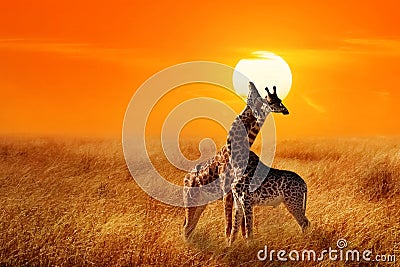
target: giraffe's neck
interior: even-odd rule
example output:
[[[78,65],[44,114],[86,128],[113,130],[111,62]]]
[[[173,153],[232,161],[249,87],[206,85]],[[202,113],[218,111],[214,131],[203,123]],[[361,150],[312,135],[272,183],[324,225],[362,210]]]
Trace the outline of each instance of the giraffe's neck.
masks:
[[[252,111],[250,107],[246,106],[244,110],[237,116],[232,125],[229,132],[227,139],[227,146],[230,156],[232,156],[232,146],[234,143],[234,148],[235,150],[243,148],[249,150],[256,138],[268,114],[267,112],[264,118],[258,118],[258,119],[254,116]],[[235,153],[236,156],[240,156],[240,154]]]

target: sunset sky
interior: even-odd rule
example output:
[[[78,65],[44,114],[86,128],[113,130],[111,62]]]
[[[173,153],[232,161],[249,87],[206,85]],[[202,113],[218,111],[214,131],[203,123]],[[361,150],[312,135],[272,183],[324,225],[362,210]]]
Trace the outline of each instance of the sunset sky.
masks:
[[[275,116],[278,135],[283,137],[312,136],[331,136],[398,135],[400,131],[400,90],[399,86],[400,44],[400,4],[396,1],[376,1],[372,3],[364,1],[296,1],[290,4],[286,1],[218,1],[164,1],[159,3],[146,1],[16,1],[3,1],[0,11],[0,85],[1,95],[0,114],[0,134],[14,134],[98,136],[120,136],[125,110],[134,92],[147,78],[166,67],[187,61],[200,60],[216,61],[234,67],[240,59],[248,57],[253,51],[270,51],[283,57],[291,67],[293,80],[291,92],[284,101],[291,113],[289,116]]]

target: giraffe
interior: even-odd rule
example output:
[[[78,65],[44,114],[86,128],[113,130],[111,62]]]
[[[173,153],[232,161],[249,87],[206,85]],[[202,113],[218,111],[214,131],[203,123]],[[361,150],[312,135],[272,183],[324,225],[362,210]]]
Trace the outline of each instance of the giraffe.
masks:
[[[271,168],[262,163],[257,155],[251,150],[249,156],[248,163],[242,176],[238,179],[235,178],[232,184],[232,191],[234,206],[233,224],[228,240],[229,246],[233,243],[237,236],[239,225],[242,225],[242,235],[246,238],[252,238],[252,214],[254,206],[271,206],[276,207],[282,203],[292,215],[304,232],[309,227],[310,223],[305,215],[307,196],[307,186],[304,180],[297,174],[291,171]],[[252,185],[252,181],[262,181],[252,193],[248,188]]]
[[[236,119],[240,118],[240,121],[244,121],[243,125],[246,130],[246,134],[248,138],[249,147],[252,145],[266,117],[270,112],[274,112],[288,114],[288,111],[276,94],[276,89],[274,85],[274,94],[269,93],[268,88],[266,88],[268,94],[266,99],[261,98],[254,84],[249,82],[249,93],[246,107]],[[229,176],[223,175],[229,162],[231,157],[230,150],[226,144],[215,155],[206,161],[199,164],[185,175],[184,186],[186,189],[192,187],[201,187],[205,185],[209,185],[220,177],[229,178]],[[185,207],[185,218],[183,234],[185,239],[189,237],[193,231],[206,205],[196,205],[196,201],[199,196],[190,195],[184,190],[184,200],[186,204],[191,203]],[[233,199],[230,191],[231,179],[221,179],[220,184],[215,184],[210,188],[206,188],[209,192],[223,195],[225,211],[226,227],[226,235],[229,239],[232,223],[232,207]],[[244,236],[244,225],[242,225],[242,233]]]
[[[227,154],[230,155],[229,163],[225,164],[226,169],[220,175],[224,181],[231,181],[231,189],[234,206],[233,221],[230,236],[227,228],[228,242],[230,246],[237,237],[239,225],[242,225],[242,232],[247,240],[252,237],[253,206],[258,205],[269,205],[276,206],[283,202],[291,214],[292,214],[304,232],[309,225],[309,222],[305,215],[307,192],[307,187],[305,182],[300,176],[293,172],[283,170],[279,170],[270,168],[261,162],[256,154],[250,150],[251,143],[248,135],[249,131],[247,117],[242,117],[239,115],[235,120],[232,125],[229,132],[227,142]],[[267,112],[263,112],[264,108],[258,109],[257,103],[249,104],[257,109],[252,111],[257,120],[257,125],[262,125],[265,120]],[[225,201],[225,206],[227,221],[229,220],[229,205],[231,201]],[[276,93],[276,89],[271,95],[267,88],[268,97],[275,97]],[[251,192],[250,187],[257,184],[255,191]],[[258,183],[254,184],[254,181],[260,181],[261,185]]]

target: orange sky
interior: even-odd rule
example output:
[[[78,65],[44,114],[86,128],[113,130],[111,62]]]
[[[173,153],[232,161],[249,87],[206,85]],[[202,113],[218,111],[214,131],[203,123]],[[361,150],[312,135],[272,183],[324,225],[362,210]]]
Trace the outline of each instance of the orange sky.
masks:
[[[400,5],[395,1],[379,1],[374,4],[363,1],[309,1],[290,4],[285,1],[254,1],[203,1],[193,4],[188,1],[168,1],[150,6],[148,1],[103,1],[4,1],[0,10],[0,86],[2,102],[0,106],[0,133],[81,135],[90,136],[120,136],[125,109],[136,88],[153,74],[170,65],[193,60],[212,60],[233,66],[241,59],[258,50],[271,51],[282,56],[290,65],[293,75],[292,91],[284,101],[291,112],[290,116],[275,116],[278,136],[287,137],[314,135],[398,135],[400,131],[399,114],[400,92],[397,81],[400,59]]]

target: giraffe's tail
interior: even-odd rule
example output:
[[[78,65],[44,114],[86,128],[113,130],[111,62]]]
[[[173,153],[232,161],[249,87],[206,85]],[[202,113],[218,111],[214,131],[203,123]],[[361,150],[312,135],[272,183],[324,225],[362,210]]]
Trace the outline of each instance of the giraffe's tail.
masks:
[[[305,212],[306,211],[307,197],[307,188],[303,194],[303,211]]]

